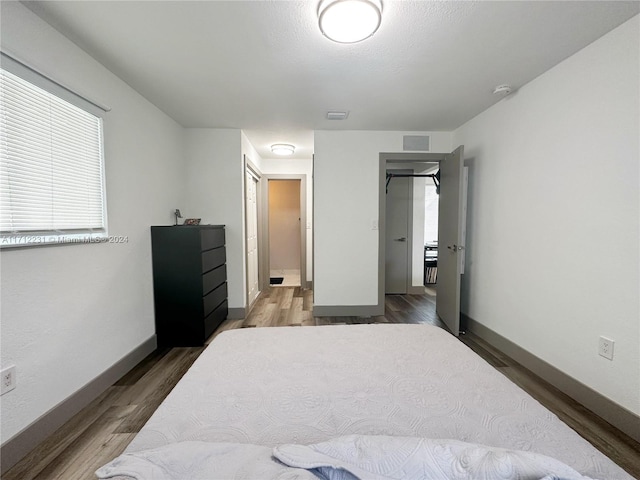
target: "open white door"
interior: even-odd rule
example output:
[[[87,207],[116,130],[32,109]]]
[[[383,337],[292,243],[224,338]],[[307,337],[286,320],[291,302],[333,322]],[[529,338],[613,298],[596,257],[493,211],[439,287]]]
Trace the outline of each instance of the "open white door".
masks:
[[[445,156],[445,160],[440,162],[440,188],[439,213],[437,299],[436,310],[437,314],[455,336],[459,336],[460,324],[460,291],[464,242],[463,234],[465,230],[464,225],[465,219],[464,204],[465,194],[463,146],[459,146],[454,152]]]
[[[257,192],[258,184],[258,179],[250,169],[246,167],[246,193],[245,203],[246,211],[246,223],[247,287],[247,307],[249,309],[260,293],[259,284],[258,226]]]

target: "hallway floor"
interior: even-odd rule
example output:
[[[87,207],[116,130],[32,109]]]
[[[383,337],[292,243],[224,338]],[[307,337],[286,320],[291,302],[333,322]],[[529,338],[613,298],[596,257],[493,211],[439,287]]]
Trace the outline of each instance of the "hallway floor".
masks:
[[[445,328],[443,323],[438,318],[435,311],[435,297],[427,294],[421,295],[386,295],[385,300],[385,306],[386,312],[384,316],[362,317],[313,317],[312,313],[313,299],[313,291],[308,289],[294,288],[282,288],[275,286],[261,294],[250,313],[245,319],[237,320],[228,320],[220,326],[218,332],[228,329],[235,328],[282,326],[305,326],[339,324],[380,323],[423,323]]]
[[[277,286],[280,287],[301,287],[301,274],[299,269],[288,269],[283,270],[272,270],[270,273],[270,277],[283,277],[283,283],[276,285],[270,285],[273,287]]]

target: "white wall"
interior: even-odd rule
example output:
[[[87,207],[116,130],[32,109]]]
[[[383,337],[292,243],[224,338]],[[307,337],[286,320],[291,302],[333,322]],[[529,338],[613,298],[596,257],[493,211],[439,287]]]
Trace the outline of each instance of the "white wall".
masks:
[[[520,89],[454,132],[454,144],[464,144],[470,178],[466,273],[463,280],[463,311],[474,319],[633,412],[640,415],[639,206],[639,28],[639,17],[635,17]],[[598,339],[601,334],[616,341],[613,362],[597,355]]]
[[[262,159],[261,170],[262,174],[277,174],[306,175],[306,220],[307,224],[306,249],[307,260],[306,269],[307,282],[313,281],[313,252],[312,247],[313,233],[313,163],[311,159],[292,159],[280,158],[278,159]]]
[[[402,152],[403,136],[408,134],[431,135],[431,152],[450,152],[452,148],[452,134],[448,132],[391,132],[369,131],[315,131],[314,181],[315,257],[314,302],[315,306],[365,306],[378,305],[378,231],[372,229],[372,222],[378,220],[379,190],[379,152]]]
[[[425,183],[422,187],[424,191],[424,199],[425,203],[424,208],[425,212],[424,229],[424,237],[425,243],[430,242],[437,242],[438,238],[438,231],[439,197],[436,191],[436,187],[431,179],[426,179]]]
[[[185,128],[186,194],[186,208],[187,216],[201,218],[203,224],[225,224],[227,265],[228,297],[229,308],[244,308],[246,304],[244,209],[244,172],[241,142],[241,130],[235,129]]]
[[[172,211],[180,205],[184,179],[181,165],[183,153],[182,128],[60,34],[17,2],[1,2],[1,29],[3,49],[32,64],[62,83],[112,107],[104,118],[104,131],[107,199],[109,234],[128,237],[128,243],[53,246],[6,250],[1,250],[1,348],[1,366],[16,365],[17,388],[2,396],[1,434],[3,443],[86,384],[155,334],[149,225],[173,223]]]
[[[244,132],[242,130],[241,135],[241,146],[243,158],[247,158],[255,166],[261,171],[263,164],[263,160]]]
[[[420,287],[424,286],[424,245],[425,241],[424,236],[425,210],[425,180],[431,179],[419,178],[413,178],[413,201],[412,210],[413,214],[412,225],[412,253],[411,255],[412,261],[410,266],[411,270],[411,286],[416,286]],[[417,170],[413,172],[419,173]]]

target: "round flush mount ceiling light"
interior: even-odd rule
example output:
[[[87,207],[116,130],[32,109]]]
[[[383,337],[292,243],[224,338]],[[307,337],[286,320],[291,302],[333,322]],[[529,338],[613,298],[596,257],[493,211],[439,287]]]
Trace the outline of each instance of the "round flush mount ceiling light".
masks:
[[[295,146],[290,144],[273,144],[271,147],[272,154],[273,153],[277,155],[288,156],[293,154],[295,150]]]
[[[354,43],[359,42],[373,35],[380,26],[381,20],[382,5],[381,0],[322,0],[319,5],[318,12],[320,31],[328,38],[339,43]]]
[[[513,92],[511,91],[513,90],[511,86],[507,84],[502,84],[504,85],[499,85],[494,89],[493,94],[495,95],[504,96],[508,95]]]

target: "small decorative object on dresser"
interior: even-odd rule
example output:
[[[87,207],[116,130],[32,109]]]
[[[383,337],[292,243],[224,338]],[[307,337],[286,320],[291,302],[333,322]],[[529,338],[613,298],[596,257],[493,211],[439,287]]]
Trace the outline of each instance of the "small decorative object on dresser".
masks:
[[[175,226],[179,225],[178,224],[178,218],[183,218],[181,213],[179,209],[175,209],[174,213],[175,219]]]
[[[199,225],[201,220],[200,218],[189,218],[184,221],[183,225]]]
[[[200,225],[179,229],[169,226],[151,226],[152,246],[154,294],[156,333],[159,346],[201,346],[228,315],[226,272],[225,231],[222,225]]]

